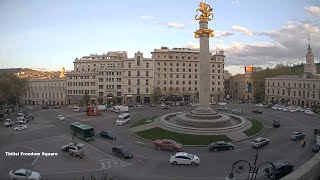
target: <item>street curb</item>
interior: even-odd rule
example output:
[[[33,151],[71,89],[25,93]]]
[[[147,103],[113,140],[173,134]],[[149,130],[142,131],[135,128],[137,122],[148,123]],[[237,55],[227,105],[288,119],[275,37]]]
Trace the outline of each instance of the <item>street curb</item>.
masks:
[[[253,135],[241,140],[236,141],[232,141],[232,143],[239,142],[250,139],[259,135],[263,132],[264,132],[265,126],[264,122],[263,124],[259,119],[258,121],[261,123],[262,123],[263,127],[263,129],[259,132],[257,134]],[[249,120],[249,119],[253,119],[251,118],[247,118],[249,117],[245,118]]]
[[[256,134],[241,140],[235,141],[231,141],[231,143],[234,143],[244,141],[252,138],[259,135],[263,132],[265,128],[264,127],[265,126],[260,120],[259,123],[260,121],[263,125],[263,128],[260,132]],[[148,142],[152,142],[152,140],[146,139],[142,137],[141,137],[134,133],[130,131],[130,129],[129,127],[127,131],[132,135],[140,139]],[[184,145],[182,146],[189,147],[206,147],[209,145]],[[129,126],[134,123],[134,122],[129,125]],[[248,119],[249,121],[249,118],[245,118]],[[161,129],[163,129],[162,127]]]

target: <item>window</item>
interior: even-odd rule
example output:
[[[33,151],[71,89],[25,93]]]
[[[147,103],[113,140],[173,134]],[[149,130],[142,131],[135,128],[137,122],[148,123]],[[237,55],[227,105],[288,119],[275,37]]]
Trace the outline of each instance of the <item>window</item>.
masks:
[[[174,84],[172,83],[174,82],[170,81],[170,85]]]
[[[121,92],[117,92],[117,96],[121,96]]]
[[[140,66],[140,56],[138,56],[137,59],[137,66]]]
[[[99,96],[102,97],[103,96],[103,92],[99,92]]]
[[[140,88],[138,86],[137,90],[137,94],[140,94]]]
[[[131,85],[131,79],[128,79],[128,85]]]
[[[149,81],[150,80],[146,79],[146,85],[149,85]]]
[[[176,85],[179,85],[179,81],[176,81]]]
[[[131,71],[128,71],[128,76],[131,76]]]
[[[137,76],[140,76],[140,71],[137,71]]]
[[[103,85],[99,85],[99,89],[103,89]]]
[[[130,94],[131,92],[131,88],[129,86],[128,91]]]
[[[128,68],[131,68],[131,63],[128,63]]]
[[[146,63],[146,68],[149,68],[149,63]]]
[[[121,85],[117,85],[117,89],[121,89]]]
[[[103,82],[103,78],[99,78],[99,82]]]
[[[146,76],[149,76],[149,71],[146,71]]]
[[[146,93],[149,93],[149,88],[147,87],[146,89]]]
[[[137,79],[137,85],[140,85],[140,79]]]

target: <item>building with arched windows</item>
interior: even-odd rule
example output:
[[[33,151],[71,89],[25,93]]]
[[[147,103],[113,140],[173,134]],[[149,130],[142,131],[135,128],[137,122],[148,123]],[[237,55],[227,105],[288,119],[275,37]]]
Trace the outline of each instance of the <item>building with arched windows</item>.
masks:
[[[320,103],[320,76],[317,72],[316,64],[314,62],[314,56],[311,49],[310,43],[307,50],[306,59],[306,63],[304,66],[304,72],[302,76],[293,75],[287,76],[289,75],[280,76],[272,78],[266,78],[265,83],[265,100],[269,102],[280,103],[285,105],[289,105],[305,107],[313,107],[316,103]]]

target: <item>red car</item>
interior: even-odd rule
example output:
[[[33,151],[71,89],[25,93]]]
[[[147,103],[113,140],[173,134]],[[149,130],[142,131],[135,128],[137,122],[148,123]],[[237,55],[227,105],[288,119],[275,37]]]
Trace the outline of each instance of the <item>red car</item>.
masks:
[[[165,139],[161,140],[157,140],[153,141],[153,145],[154,144],[156,149],[161,150],[166,150],[175,151],[179,152],[183,150],[183,148],[182,144],[176,142],[176,141],[168,139]]]

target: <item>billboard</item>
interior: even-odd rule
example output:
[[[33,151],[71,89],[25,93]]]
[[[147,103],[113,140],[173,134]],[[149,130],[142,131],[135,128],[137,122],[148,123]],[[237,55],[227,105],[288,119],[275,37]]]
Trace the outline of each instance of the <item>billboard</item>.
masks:
[[[245,72],[253,72],[253,67],[251,66],[245,66]]]

